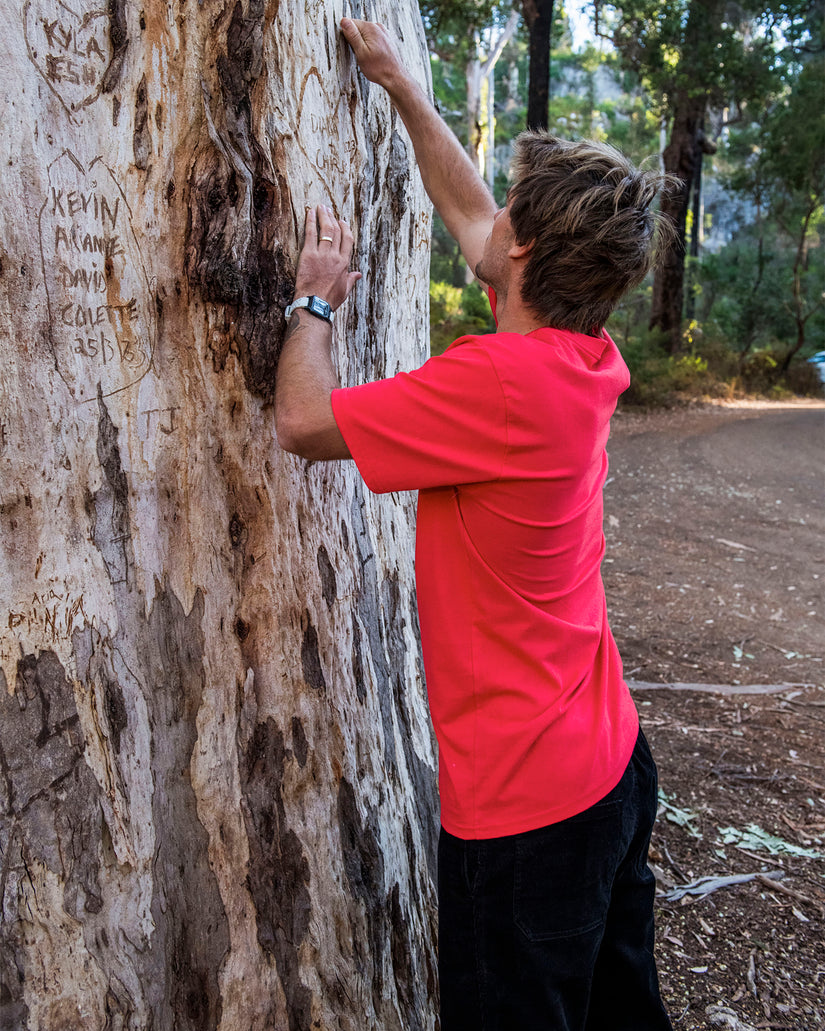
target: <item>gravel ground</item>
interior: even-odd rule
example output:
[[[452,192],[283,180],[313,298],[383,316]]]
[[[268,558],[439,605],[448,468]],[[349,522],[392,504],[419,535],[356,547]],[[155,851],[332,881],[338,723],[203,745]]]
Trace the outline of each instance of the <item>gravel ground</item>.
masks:
[[[823,586],[825,582],[825,404],[809,402],[789,405],[745,404],[617,415],[609,447],[611,470],[605,493],[607,551],[604,572],[611,622],[659,768],[661,807],[650,855],[659,884],[658,955],[663,992],[677,1031],[720,1027],[736,1031],[770,1027],[809,1031],[825,1027],[825,690],[823,683]]]

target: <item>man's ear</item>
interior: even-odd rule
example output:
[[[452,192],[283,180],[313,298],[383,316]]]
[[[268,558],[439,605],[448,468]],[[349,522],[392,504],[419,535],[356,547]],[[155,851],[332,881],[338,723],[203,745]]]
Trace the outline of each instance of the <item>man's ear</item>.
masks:
[[[526,258],[533,248],[535,241],[531,240],[525,244],[518,244],[514,242],[508,251],[508,256],[515,259]]]

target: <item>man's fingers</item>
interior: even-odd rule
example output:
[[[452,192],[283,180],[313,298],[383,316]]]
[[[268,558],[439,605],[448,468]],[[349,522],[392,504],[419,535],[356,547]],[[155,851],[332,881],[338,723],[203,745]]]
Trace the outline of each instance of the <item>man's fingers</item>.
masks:
[[[348,19],[341,19],[341,26],[342,32],[354,55],[356,60],[360,65],[368,50],[367,44],[360,30],[359,26],[355,21]]]
[[[377,53],[388,44],[389,37],[387,31],[383,25],[377,22],[361,21],[356,19],[342,18],[340,23],[342,32],[360,64],[361,59]]]
[[[363,49],[368,47],[368,43],[363,31],[371,23],[342,17],[341,24],[342,32],[350,45],[357,56]]]
[[[327,206],[319,205],[317,209],[318,219],[319,242],[328,242],[333,245],[338,246],[340,235],[340,227],[331,209]]]
[[[363,44],[363,39],[357,21],[344,17],[340,23],[343,34],[354,50],[357,45]]]

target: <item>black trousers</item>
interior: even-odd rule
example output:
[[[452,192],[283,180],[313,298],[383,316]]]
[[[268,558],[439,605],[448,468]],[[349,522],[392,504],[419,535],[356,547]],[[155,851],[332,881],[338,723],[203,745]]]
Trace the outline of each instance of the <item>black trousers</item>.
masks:
[[[530,832],[490,839],[462,840],[442,830],[439,845],[439,955],[442,1031],[673,1031],[660,996],[653,951],[654,878],[647,865],[647,851],[657,806],[656,768],[641,730],[632,758],[618,786],[593,807],[567,820]]]

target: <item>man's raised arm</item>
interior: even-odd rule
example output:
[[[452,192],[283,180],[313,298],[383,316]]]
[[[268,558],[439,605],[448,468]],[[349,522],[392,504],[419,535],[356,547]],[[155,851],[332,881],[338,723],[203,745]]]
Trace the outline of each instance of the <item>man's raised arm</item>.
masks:
[[[381,24],[344,18],[341,23],[343,35],[351,47],[362,72],[371,81],[386,89],[411,138],[425,189],[451,235],[456,239],[469,266],[474,271],[480,258],[497,209],[493,198],[460,143],[435,110],[426,94],[404,68],[390,34]]]

